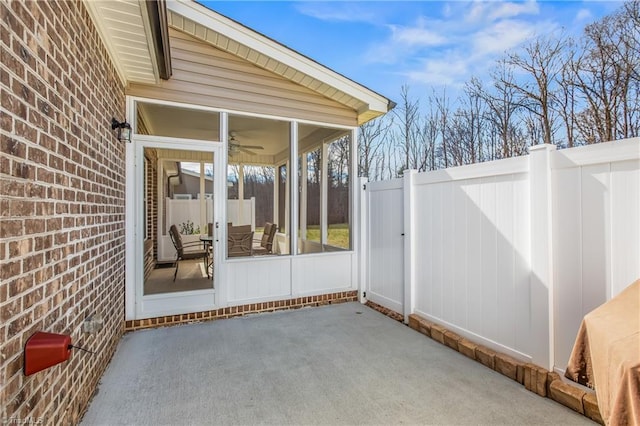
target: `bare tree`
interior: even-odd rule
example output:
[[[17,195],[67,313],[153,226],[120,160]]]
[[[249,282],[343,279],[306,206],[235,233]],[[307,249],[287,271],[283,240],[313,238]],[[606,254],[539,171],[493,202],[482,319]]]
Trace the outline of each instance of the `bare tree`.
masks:
[[[500,153],[495,149],[490,150],[487,159],[491,160],[499,158],[506,158],[515,155],[511,138],[514,130],[517,113],[522,107],[523,103],[518,94],[516,82],[510,66],[505,59],[501,59],[497,63],[490,75],[492,79],[492,85],[491,89],[485,89],[483,85],[478,79],[474,78],[467,84],[468,90],[484,100],[487,110],[487,120],[492,123],[492,128],[496,132],[500,142]]]
[[[638,70],[640,66],[640,52],[637,45],[639,31],[636,19],[639,6],[638,0],[624,5],[622,10],[586,27],[581,47],[581,52],[573,58],[571,65],[575,78],[575,86],[579,97],[586,105],[585,110],[579,114],[580,119],[576,123],[578,130],[587,143],[603,142],[638,135],[639,108],[640,110]]]
[[[350,136],[346,135],[339,138],[329,144],[327,152],[328,154],[327,162],[328,166],[328,174],[330,186],[346,186],[349,180],[350,146],[351,148]]]
[[[566,147],[572,148],[575,144],[576,115],[577,109],[576,91],[574,82],[575,78],[571,63],[574,53],[570,52],[567,56],[560,74],[558,82],[559,88],[555,96],[556,102],[556,109],[564,124],[566,140]]]
[[[472,86],[466,85],[463,96],[458,100],[459,106],[454,113],[449,128],[449,150],[452,160],[455,165],[460,165],[478,162],[483,158],[482,154],[486,112],[485,111],[485,103],[479,93],[474,90]]]
[[[445,90],[438,93],[433,89],[425,104],[426,110],[420,110],[420,100],[410,96],[408,86],[402,86],[402,100],[385,123],[371,123],[361,128],[360,173],[368,175],[371,180],[398,177],[406,167],[422,171],[525,154],[528,145],[551,143],[569,147],[584,143],[593,143],[640,135],[640,0],[630,0],[614,13],[586,27],[582,38],[576,41],[554,34],[537,37],[521,49],[498,61],[491,74],[491,82],[482,82],[476,78],[467,83],[464,94],[452,104]]]
[[[401,89],[401,100],[399,105],[392,111],[398,125],[399,139],[396,135],[395,141],[399,142],[397,146],[402,147],[404,158],[403,169],[416,168],[416,151],[417,147],[416,136],[419,126],[418,122],[419,118],[419,102],[411,97],[409,93],[409,85],[403,85]]]
[[[532,80],[519,83],[504,83],[511,84],[528,102],[522,103],[531,113],[538,117],[541,122],[543,134],[543,143],[553,144],[554,116],[554,111],[552,107],[555,83],[563,67],[562,54],[566,44],[564,37],[550,35],[548,36],[540,36],[524,47],[524,54],[516,53],[510,54],[506,62],[519,68],[529,75]]]
[[[419,139],[422,146],[423,147],[422,154],[418,167],[419,171],[435,170],[437,168],[436,157],[436,144],[438,136],[438,114],[432,107],[423,119],[421,129],[420,127]]]
[[[435,90],[430,100],[430,102],[435,105],[437,112],[437,119],[441,139],[441,143],[438,150],[442,166],[445,168],[449,167],[448,141],[450,106],[450,101],[446,94],[446,86],[443,90],[442,95],[435,95]]]
[[[380,169],[375,165],[380,163],[380,156],[384,155],[383,146],[390,127],[393,123],[393,119],[388,119],[381,117],[368,122],[360,126],[359,137],[359,159],[358,157],[359,165],[358,172],[360,176],[368,177],[371,181],[379,179],[379,175]]]

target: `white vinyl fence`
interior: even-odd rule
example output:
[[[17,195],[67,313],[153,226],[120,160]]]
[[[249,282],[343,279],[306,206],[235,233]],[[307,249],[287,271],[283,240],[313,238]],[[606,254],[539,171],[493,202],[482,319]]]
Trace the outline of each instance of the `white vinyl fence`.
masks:
[[[640,137],[626,140],[562,150],[549,145],[533,147],[527,156],[424,173],[407,171],[403,179],[367,184],[365,205],[367,210],[366,298],[405,315],[416,313],[442,325],[476,342],[549,369],[564,370],[583,316],[618,293],[640,276]]]

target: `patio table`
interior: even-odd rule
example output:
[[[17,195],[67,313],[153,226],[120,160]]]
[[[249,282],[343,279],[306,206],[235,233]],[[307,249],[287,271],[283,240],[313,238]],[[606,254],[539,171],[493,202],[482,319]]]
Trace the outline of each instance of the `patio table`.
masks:
[[[201,235],[199,240],[203,243],[206,254],[204,260],[205,266],[207,273],[207,279],[213,274],[213,253],[211,253],[211,259],[209,256],[209,249],[213,247],[213,236]],[[208,272],[211,268],[211,274]]]

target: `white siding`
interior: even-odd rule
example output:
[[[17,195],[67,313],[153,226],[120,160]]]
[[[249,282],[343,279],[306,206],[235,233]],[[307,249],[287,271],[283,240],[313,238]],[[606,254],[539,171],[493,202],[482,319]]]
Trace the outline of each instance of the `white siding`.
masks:
[[[356,111],[289,80],[257,66],[232,54],[223,51],[178,30],[170,29],[170,36],[173,76],[167,81],[162,80],[156,85],[132,84],[126,91],[128,95],[194,104],[235,111],[269,115],[297,119],[320,121],[333,124],[354,126],[358,124]]]
[[[292,297],[330,293],[344,291],[355,290],[356,286],[352,281],[352,267],[355,267],[354,254],[350,252],[342,253],[326,253],[320,256],[308,255],[301,255],[293,258],[292,277],[293,286],[292,291]]]
[[[291,257],[266,257],[261,259],[252,258],[228,260],[226,264],[225,275],[227,298],[227,305],[233,306],[260,301],[277,300],[289,298],[291,291]]]
[[[352,251],[342,253],[326,253],[315,255],[251,257],[244,259],[231,259],[226,261],[225,275],[223,279],[226,283],[226,305],[230,306],[307,296],[355,290],[357,285],[353,282],[353,269],[355,262],[355,255]]]

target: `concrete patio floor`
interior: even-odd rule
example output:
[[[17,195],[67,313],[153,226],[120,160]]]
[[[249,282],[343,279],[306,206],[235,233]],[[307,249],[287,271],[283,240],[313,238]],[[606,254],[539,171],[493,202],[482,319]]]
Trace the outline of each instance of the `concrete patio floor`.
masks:
[[[477,424],[496,425],[547,424],[562,425],[595,423],[565,407],[527,391],[523,386],[357,302],[336,305],[256,315],[225,320],[132,332],[124,336],[82,421],[82,425],[110,425],[301,424]]]

